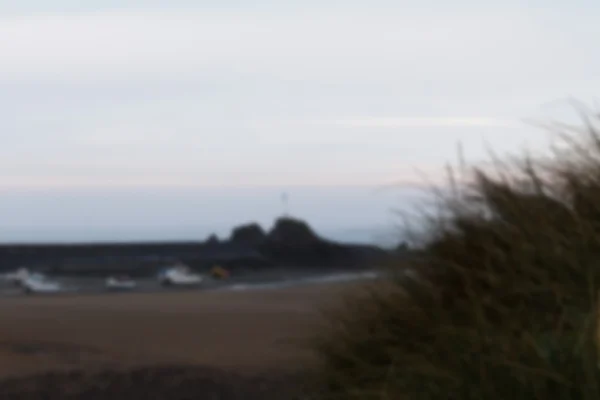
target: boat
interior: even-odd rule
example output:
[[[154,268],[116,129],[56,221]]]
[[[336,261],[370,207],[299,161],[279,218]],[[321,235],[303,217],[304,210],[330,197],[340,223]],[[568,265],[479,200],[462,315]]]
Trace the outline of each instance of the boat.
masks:
[[[19,285],[22,289],[24,293],[28,294],[41,293],[54,293],[62,291],[61,285],[57,282],[51,280],[46,276],[42,274],[38,273],[31,273],[26,277],[20,281]]]
[[[137,288],[137,283],[133,280],[126,276],[111,276],[106,279],[105,283],[105,287],[109,290],[117,291],[120,290],[131,290]]]
[[[191,271],[189,267],[183,264],[176,264],[178,265],[166,268],[159,273],[158,278],[159,283],[163,286],[190,286],[199,285],[203,280],[202,276]]]
[[[210,273],[213,278],[221,280],[225,280],[229,278],[231,276],[230,275],[229,271],[222,267],[217,265],[218,266],[214,266],[211,270]]]
[[[3,277],[5,281],[20,287],[23,281],[31,276],[30,272],[27,268],[23,267],[22,267],[13,272],[6,273]]]

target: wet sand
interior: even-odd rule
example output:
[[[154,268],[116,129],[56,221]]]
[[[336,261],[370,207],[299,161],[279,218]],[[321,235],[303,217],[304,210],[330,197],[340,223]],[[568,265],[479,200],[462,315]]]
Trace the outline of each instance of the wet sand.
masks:
[[[336,304],[347,290],[362,284],[355,282],[304,286],[290,288],[241,292],[190,292],[71,296],[63,297],[40,296],[7,298],[0,299],[0,378],[76,369],[90,371],[164,365],[193,366],[205,366],[238,372],[293,371],[311,365],[314,356],[305,347],[306,343],[318,330],[323,322],[319,310]]]

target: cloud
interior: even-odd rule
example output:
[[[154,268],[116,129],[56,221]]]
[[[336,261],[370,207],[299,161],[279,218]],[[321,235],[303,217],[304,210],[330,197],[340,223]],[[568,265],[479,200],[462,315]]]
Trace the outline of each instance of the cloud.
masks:
[[[256,166],[247,169],[243,175],[235,168],[222,170],[188,171],[153,170],[148,169],[133,171],[123,168],[112,168],[107,171],[103,168],[74,170],[67,174],[54,172],[50,174],[38,173],[17,174],[11,173],[0,174],[0,190],[25,190],[34,188],[45,189],[74,188],[176,188],[221,187],[248,187],[331,186],[386,186],[400,184],[421,185],[441,182],[445,181],[444,169],[426,164],[405,165],[396,163],[395,165],[373,165],[351,170],[330,169],[318,175],[309,174],[303,166],[298,165],[293,168],[287,166],[279,173],[273,173],[273,166],[260,167]]]
[[[388,128],[430,128],[461,127],[465,128],[472,127],[477,128],[486,127],[507,128],[516,127],[515,121],[481,117],[425,117],[421,118],[417,117],[389,117],[385,118],[379,117],[365,117],[363,118],[356,118],[338,119],[330,121],[324,121],[323,124],[329,124],[348,127]]]
[[[485,134],[503,149],[520,147],[524,133],[515,127],[523,109],[566,95],[600,90],[596,72],[600,67],[593,38],[600,35],[600,25],[585,15],[561,15],[549,8],[528,13],[517,7],[500,9],[471,8],[457,12],[434,9],[357,7],[338,9],[313,5],[303,10],[252,11],[236,9],[149,11],[143,9],[86,13],[25,15],[0,17],[0,43],[0,104],[6,115],[0,123],[4,143],[0,150],[0,169],[7,181],[37,184],[56,181],[75,185],[144,182],[193,184],[340,183],[394,180],[393,175],[408,177],[413,164],[436,167],[454,156],[455,142],[464,139],[479,146]],[[570,29],[555,29],[557,21]]]
[[[441,13],[409,11],[386,14],[371,10],[329,11],[324,12],[270,13],[223,11],[176,11],[168,12],[128,11],[81,14],[10,17],[0,20],[0,36],[12,39],[0,42],[0,80],[81,81],[128,81],[225,79],[232,83],[267,76],[274,79],[336,83],[357,80],[374,84],[403,85],[407,88],[433,92],[467,84],[464,90],[473,90],[469,83],[498,88],[513,79],[534,85],[542,79],[561,73],[575,72],[588,57],[586,51],[590,39],[575,47],[561,34],[544,26],[544,19],[524,16],[517,12],[486,13],[482,12],[448,16]]]

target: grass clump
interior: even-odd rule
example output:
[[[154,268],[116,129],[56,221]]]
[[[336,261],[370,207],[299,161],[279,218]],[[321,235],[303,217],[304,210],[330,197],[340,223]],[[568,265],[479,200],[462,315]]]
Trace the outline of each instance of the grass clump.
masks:
[[[598,355],[598,293],[600,281],[600,134],[594,123],[587,123],[585,132],[563,139],[569,145],[545,159],[526,157],[506,163],[496,162],[496,170],[473,167],[467,171],[466,184],[454,184],[450,195],[444,195],[440,213],[431,219],[431,228],[424,239],[419,259],[396,269],[385,282],[349,299],[345,307],[331,316],[330,330],[318,340],[316,346],[322,362],[320,378],[323,399],[443,399],[456,400],[481,399],[600,399],[600,375]]]

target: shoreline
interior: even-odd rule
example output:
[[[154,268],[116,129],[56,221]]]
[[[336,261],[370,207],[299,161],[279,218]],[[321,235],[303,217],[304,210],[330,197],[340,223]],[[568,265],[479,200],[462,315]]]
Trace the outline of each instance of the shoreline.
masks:
[[[104,280],[100,278],[81,277],[77,278],[55,279],[65,287],[61,291],[54,293],[38,293],[31,295],[25,295],[20,289],[11,287],[5,283],[0,288],[0,298],[28,297],[30,296],[47,298],[60,297],[95,296],[103,295],[108,296],[149,293],[175,293],[198,292],[207,293],[224,291],[229,292],[285,289],[299,286],[327,284],[331,283],[374,280],[382,274],[377,270],[351,270],[325,271],[321,273],[310,273],[294,270],[289,270],[279,274],[248,274],[223,281],[215,280],[209,277],[202,283],[196,287],[180,287],[164,288],[159,286],[155,280],[147,278],[138,280],[139,286],[132,290],[108,290],[103,286]]]

